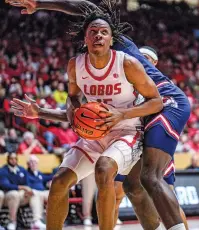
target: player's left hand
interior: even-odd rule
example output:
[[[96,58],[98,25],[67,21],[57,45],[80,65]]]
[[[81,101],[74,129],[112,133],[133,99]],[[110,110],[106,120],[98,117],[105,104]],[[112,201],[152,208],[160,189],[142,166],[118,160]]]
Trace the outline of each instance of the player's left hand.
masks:
[[[113,107],[113,106],[101,103],[102,107],[106,108],[107,111],[102,111],[99,113],[99,117],[100,115],[101,119],[95,119],[95,121],[100,122],[98,121],[103,122],[103,124],[99,126],[95,127],[98,129],[105,129],[109,130],[118,123],[124,119],[124,114]]]

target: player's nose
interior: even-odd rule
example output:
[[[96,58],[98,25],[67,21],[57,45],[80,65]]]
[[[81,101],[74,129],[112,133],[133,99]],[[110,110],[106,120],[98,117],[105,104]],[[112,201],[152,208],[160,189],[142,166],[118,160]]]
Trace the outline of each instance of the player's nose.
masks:
[[[98,39],[100,39],[102,37],[102,33],[101,35],[100,31],[96,34],[95,38]]]

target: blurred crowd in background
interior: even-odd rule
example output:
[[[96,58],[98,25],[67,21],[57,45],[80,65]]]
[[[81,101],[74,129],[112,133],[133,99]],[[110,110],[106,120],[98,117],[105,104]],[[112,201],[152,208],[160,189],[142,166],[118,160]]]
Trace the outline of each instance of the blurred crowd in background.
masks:
[[[24,16],[20,14],[20,10],[16,8],[6,7],[0,9],[0,19],[1,23],[0,32],[0,154],[10,153],[8,161],[17,166],[17,155],[11,155],[14,153],[27,155],[34,154],[53,154],[62,155],[76,143],[78,137],[73,131],[68,122],[62,123],[36,119],[30,120],[23,118],[15,117],[10,109],[10,102],[13,97],[23,99],[25,94],[36,100],[41,107],[56,109],[65,109],[65,103],[68,95],[67,88],[68,76],[66,70],[69,59],[78,54],[78,47],[70,42],[70,38],[67,33],[68,25],[77,18],[52,11],[40,11],[32,15]],[[121,21],[128,21],[134,28],[127,33],[139,47],[145,45],[150,46],[157,50],[159,58],[158,68],[185,92],[191,104],[192,112],[186,127],[180,138],[176,152],[188,152],[193,154],[191,168],[198,168],[199,160],[199,8],[192,9],[185,2],[169,4],[165,2],[150,4],[140,1],[140,8],[134,12],[121,11]],[[16,211],[26,195],[33,211],[34,225],[42,226],[41,217],[41,204],[45,203],[47,192],[31,194],[29,187],[41,191],[46,191],[46,187],[42,187],[42,183],[50,181],[53,174],[45,181],[43,174],[33,173],[37,170],[38,158],[28,158],[28,170],[32,181],[23,181],[19,190],[24,191],[19,194],[6,193],[6,201],[11,213],[11,223],[16,222]],[[7,192],[14,189],[11,187],[5,187],[6,183],[3,179],[2,189]],[[34,177],[40,180],[40,187],[34,187]],[[0,209],[3,204],[4,193],[0,193]],[[0,174],[4,175],[9,165],[1,169]],[[9,204],[14,201],[18,201],[14,207]],[[39,204],[34,202],[34,199],[39,199]],[[27,174],[20,167],[25,176]],[[34,214],[37,210],[39,216]],[[121,9],[126,7],[122,5]]]
[[[67,85],[68,77],[66,71],[68,60],[72,57],[78,54],[77,47],[71,43],[69,35],[66,33],[68,28],[68,21],[74,20],[73,16],[68,16],[64,14],[50,11],[40,11],[32,15],[26,16],[21,15],[19,9],[15,8],[0,9],[0,18],[1,22],[0,33],[0,116],[1,120],[0,127],[0,153],[15,151],[22,155],[31,143],[38,148],[32,148],[34,153],[59,153],[70,148],[76,142],[78,138],[72,131],[68,123],[60,123],[41,120],[31,120],[14,117],[10,109],[10,100],[14,97],[22,99],[26,93],[31,98],[36,99],[40,106],[47,108],[60,109],[64,109],[67,96]],[[185,3],[168,4],[163,2],[152,5],[146,5],[143,0],[140,8],[136,11],[130,12],[122,11],[122,21],[127,21],[131,23],[134,29],[127,33],[135,42],[139,46],[146,45],[151,46],[157,50],[159,58],[158,68],[172,79],[187,95],[190,101],[192,108],[192,113],[186,128],[181,136],[176,152],[190,152],[195,153],[199,152],[199,102],[199,15],[199,10],[196,8],[192,9]],[[34,141],[27,141],[27,139],[34,139]],[[27,135],[26,131],[32,132]]]

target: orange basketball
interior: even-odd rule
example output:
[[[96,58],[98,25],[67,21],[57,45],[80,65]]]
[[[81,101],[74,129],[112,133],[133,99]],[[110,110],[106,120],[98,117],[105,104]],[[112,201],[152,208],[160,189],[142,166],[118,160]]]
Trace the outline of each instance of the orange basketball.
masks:
[[[102,111],[108,111],[103,107],[102,107],[100,103],[96,102],[90,102],[83,105],[75,112],[74,117],[74,126],[76,130],[77,133],[83,138],[91,140],[96,140],[100,139],[107,130],[108,129],[96,129],[96,126],[103,124],[103,122],[96,122],[95,119],[100,119],[99,112]]]

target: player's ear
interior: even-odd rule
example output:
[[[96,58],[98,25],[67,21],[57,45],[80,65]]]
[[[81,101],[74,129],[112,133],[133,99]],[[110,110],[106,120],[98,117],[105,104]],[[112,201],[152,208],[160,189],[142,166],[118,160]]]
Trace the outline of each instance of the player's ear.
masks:
[[[155,67],[158,63],[157,59],[155,62],[154,60],[154,65]]]
[[[87,37],[85,35],[84,42],[84,46],[87,46]]]
[[[113,46],[113,37],[112,37],[110,42],[110,46]]]

